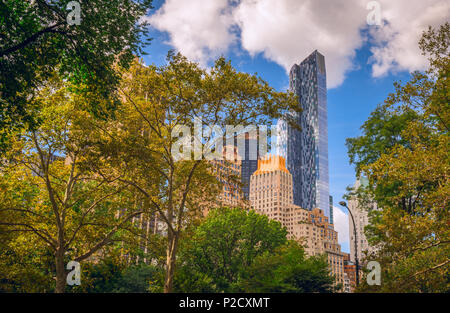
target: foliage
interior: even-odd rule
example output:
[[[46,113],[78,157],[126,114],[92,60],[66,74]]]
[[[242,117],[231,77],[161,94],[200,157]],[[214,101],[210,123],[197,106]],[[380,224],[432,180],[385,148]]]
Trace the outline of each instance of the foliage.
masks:
[[[8,241],[8,249],[5,253],[20,253],[32,257],[36,244],[52,252],[55,261],[56,281],[56,291],[60,292],[64,290],[66,275],[65,264],[71,260],[80,262],[92,258],[102,249],[123,237],[121,232],[133,228],[132,219],[144,212],[140,209],[132,206],[130,189],[114,181],[109,181],[100,175],[96,169],[102,169],[102,159],[92,160],[86,157],[90,147],[85,130],[79,121],[95,123],[94,119],[85,111],[79,109],[78,103],[82,98],[72,97],[65,84],[55,75],[34,101],[39,102],[40,109],[38,116],[42,121],[37,129],[19,131],[11,137],[12,148],[7,152],[0,171],[0,235]]]
[[[238,72],[223,58],[218,59],[210,70],[203,69],[197,64],[189,61],[181,55],[169,52],[167,66],[144,66],[136,61],[131,68],[123,73],[123,80],[120,89],[123,104],[117,112],[116,120],[107,121],[100,127],[92,128],[91,139],[97,142],[98,149],[93,153],[93,158],[106,156],[111,170],[103,175],[111,177],[120,176],[120,181],[134,187],[141,195],[145,207],[150,211],[157,213],[167,232],[166,282],[165,291],[171,291],[179,240],[187,226],[201,216],[205,210],[217,205],[217,196],[221,186],[212,172],[211,164],[200,156],[189,155],[193,158],[186,160],[177,160],[174,144],[179,139],[176,130],[178,126],[188,127],[190,133],[194,127],[195,119],[208,126],[216,125],[224,130],[226,125],[243,125],[268,123],[274,118],[281,116],[289,110],[299,110],[295,96],[289,93],[277,92],[257,76]],[[215,142],[211,132],[204,130],[202,140],[196,136],[192,140],[202,143],[206,146],[214,146]],[[183,136],[188,135],[184,129]]]
[[[246,267],[251,265],[255,257],[267,251],[271,252],[277,247],[287,242],[286,231],[278,222],[270,220],[266,216],[257,214],[253,211],[247,212],[241,209],[218,209],[210,212],[207,218],[195,231],[186,244],[182,259],[187,267],[195,272],[208,275],[218,291],[232,291]],[[198,277],[203,277],[197,274]]]
[[[126,264],[122,262],[116,257],[108,257],[97,263],[87,263],[83,268],[81,276],[81,285],[72,287],[69,292],[82,293],[144,293],[149,292],[149,285],[151,281],[162,277],[162,269],[154,266],[143,263],[137,264]]]
[[[437,292],[449,290],[450,250],[449,211],[450,187],[449,181],[450,147],[449,133],[450,117],[449,81],[450,57],[448,46],[450,39],[450,24],[446,23],[437,30],[430,28],[423,36],[419,44],[423,53],[429,56],[430,66],[426,73],[413,73],[410,81],[403,85],[396,83],[394,91],[363,126],[363,136],[348,141],[350,160],[357,165],[358,171],[369,179],[369,185],[363,192],[359,192],[360,197],[373,199],[381,209],[371,212],[371,224],[365,229],[370,243],[380,248],[368,259],[379,261],[382,267],[382,285],[377,291]],[[361,290],[374,290],[363,286]]]
[[[290,242],[277,248],[274,253],[267,252],[255,258],[252,264],[243,274],[239,284],[243,292],[255,292],[259,293],[274,292],[309,293],[316,292],[325,293],[337,290],[334,285],[334,278],[329,275],[329,266],[324,256],[319,256],[307,257],[302,247],[294,241]]]
[[[0,3],[0,143],[0,151],[5,149],[7,132],[23,125],[34,127],[37,121],[28,109],[30,97],[43,86],[56,69],[62,77],[72,82],[74,90],[87,95],[96,95],[105,100],[111,100],[120,77],[115,73],[114,64],[127,67],[135,54],[141,54],[147,32],[147,23],[141,18],[151,6],[151,0],[77,0],[81,7],[81,25],[69,25],[67,21],[71,9],[67,9],[68,0],[38,0],[34,1],[6,0]],[[89,110],[99,116],[108,113],[99,102],[92,102]],[[109,101],[108,108],[112,108],[115,101]]]
[[[230,63],[220,58],[209,72],[179,55],[169,54],[168,65],[160,67],[145,67],[136,61],[130,70],[124,72],[120,90],[123,103],[118,109],[114,118],[99,119],[88,109],[92,103],[102,103],[103,108],[107,107],[102,97],[94,93],[85,95],[73,91],[76,84],[54,73],[45,80],[38,93],[32,97],[26,110],[39,121],[34,128],[19,129],[7,135],[12,148],[5,154],[0,175],[1,200],[0,209],[0,234],[8,243],[8,253],[17,250],[10,234],[14,233],[31,242],[35,240],[49,248],[55,258],[55,267],[48,271],[47,276],[56,275],[56,292],[64,292],[66,275],[65,264],[70,260],[91,262],[109,254],[109,249],[128,249],[127,253],[140,257],[139,247],[146,246],[154,239],[166,244],[166,270],[164,291],[171,291],[179,240],[187,226],[199,219],[207,208],[215,207],[221,186],[211,171],[211,164],[203,159],[177,161],[172,152],[174,126],[184,124],[191,127],[193,116],[198,117],[205,123],[218,125],[260,123],[266,122],[296,107],[296,99],[292,94],[277,92],[256,76],[237,72]],[[165,224],[161,230],[168,236],[162,240],[149,236],[138,224],[137,218],[144,214]],[[161,261],[159,246],[151,245],[146,253],[160,265]],[[25,254],[32,255],[31,244]],[[211,134],[206,135],[205,141],[211,140]]]
[[[418,114],[413,110],[409,109],[402,112],[391,112],[387,106],[378,106],[361,128],[364,131],[362,136],[347,139],[346,144],[348,148],[348,152],[351,163],[355,164],[357,175],[358,177],[361,173],[363,166],[374,162],[378,159],[380,155],[391,149],[397,145],[408,146],[408,141],[400,135],[406,128],[408,123],[418,119]]]
[[[0,293],[5,292],[26,292],[31,293],[54,292],[54,281],[52,275],[55,270],[53,252],[47,247],[42,245],[39,239],[33,238],[16,233],[9,233],[8,236],[1,236],[0,245]]]
[[[183,243],[175,280],[175,290],[182,292],[323,292],[330,291],[333,280],[328,274],[328,265],[325,260],[318,258],[307,258],[302,247],[294,242],[288,242],[286,238],[286,230],[281,227],[280,223],[269,219],[264,215],[257,214],[253,211],[247,212],[239,208],[233,209],[224,208],[214,210],[208,216]]]

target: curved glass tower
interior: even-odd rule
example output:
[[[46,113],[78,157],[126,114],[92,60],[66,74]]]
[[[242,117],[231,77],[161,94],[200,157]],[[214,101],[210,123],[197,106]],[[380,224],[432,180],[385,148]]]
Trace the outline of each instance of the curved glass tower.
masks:
[[[324,56],[316,50],[298,65],[294,64],[290,72],[290,90],[298,96],[302,112],[294,116],[301,127],[301,131],[292,128],[283,120],[278,121],[278,131],[277,154],[285,157],[288,169],[293,177],[293,191],[294,204],[309,210],[317,207],[323,210],[326,216],[330,217],[329,206],[329,187],[328,154],[327,107],[326,73]]]

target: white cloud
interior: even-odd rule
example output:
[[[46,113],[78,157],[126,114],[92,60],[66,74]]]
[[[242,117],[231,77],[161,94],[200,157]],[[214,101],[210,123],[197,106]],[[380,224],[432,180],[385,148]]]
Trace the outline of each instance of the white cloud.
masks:
[[[216,0],[212,1],[208,0],[166,0],[162,7],[154,14],[148,18],[151,25],[161,31],[168,32],[170,37],[170,44],[183,54],[190,59],[204,64],[211,59],[216,57],[222,53],[226,52],[230,45],[236,40],[236,36],[231,32],[231,26],[233,22],[228,0]]]
[[[226,53],[231,46],[239,43],[242,48],[252,55],[263,53],[264,57],[281,65],[288,71],[294,63],[297,63],[317,49],[326,56],[328,87],[332,88],[338,86],[344,81],[346,73],[357,67],[353,61],[357,49],[361,47],[365,40],[360,30],[367,27],[366,21],[369,11],[365,8],[369,0],[204,0],[167,0],[163,5],[149,20],[154,27],[169,34],[170,44],[189,58],[204,64],[221,54]],[[388,22],[383,27],[370,26],[371,44],[373,76],[378,77],[393,71],[423,69],[427,61],[416,47],[422,31],[429,25],[435,26],[443,23],[449,16],[450,2],[446,0],[380,0],[382,18]]]
[[[341,245],[344,244],[348,244],[349,242],[349,222],[348,215],[340,208],[336,206],[333,206],[333,210],[334,228],[338,233],[338,240]]]
[[[382,16],[388,23],[378,28],[375,27],[371,28],[371,33],[374,39],[375,46],[371,49],[373,56],[373,76],[378,77],[393,71],[409,70],[407,71],[421,70],[425,69],[427,64],[426,58],[422,55],[417,44],[423,31],[427,30],[429,25],[436,27],[448,20],[450,13],[450,2],[445,0],[380,0]]]
[[[243,0],[234,13],[235,18],[241,30],[241,46],[251,54],[263,52],[265,57],[281,65],[288,71],[294,63],[298,63],[316,49],[326,56],[328,86],[331,88],[339,85],[343,82],[346,72],[352,69],[352,59],[355,54],[355,50],[363,44],[358,28],[365,22],[366,11],[359,0],[306,0],[302,1],[294,0]]]

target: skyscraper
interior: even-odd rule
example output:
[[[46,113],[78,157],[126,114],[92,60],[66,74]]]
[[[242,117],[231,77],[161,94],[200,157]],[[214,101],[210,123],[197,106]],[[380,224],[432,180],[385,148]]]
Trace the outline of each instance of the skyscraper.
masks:
[[[327,110],[327,99],[325,57],[316,50],[298,65],[294,64],[290,72],[290,90],[298,96],[302,112],[298,114],[294,113],[294,117],[301,127],[300,131],[291,127],[282,118],[278,123],[278,132],[277,153],[286,158],[287,168],[293,177],[293,194],[294,204],[306,209],[320,208],[329,218],[329,188],[328,155]]]
[[[376,201],[367,201],[367,203],[361,203],[355,195],[348,200],[348,209],[352,212],[355,222],[357,238],[355,238],[354,233],[353,223],[350,215],[348,216],[349,222],[350,248],[350,260],[355,263],[355,239],[357,239],[357,254],[360,266],[364,263],[366,257],[377,250],[377,247],[371,246],[368,241],[365,235],[365,228],[369,223],[369,210],[379,210]],[[356,181],[354,188],[356,191],[361,186],[367,186],[368,182],[367,178],[363,177]]]
[[[241,156],[240,154],[241,160],[241,181],[243,185],[242,190],[244,199],[249,201],[249,194],[250,178],[252,174],[256,171],[258,166],[259,152],[258,140],[257,137],[253,137],[248,134],[250,133],[245,133],[245,142],[244,140],[245,149]],[[251,145],[257,148],[255,149],[250,149]],[[256,156],[254,151],[254,150],[256,150]],[[241,151],[238,152],[241,153]]]
[[[329,219],[331,224],[334,224],[333,206],[333,198],[330,194],[329,199]]]
[[[338,241],[338,234],[334,229],[334,225],[329,222],[329,218],[325,216],[323,210],[316,208],[309,211],[293,204],[293,181],[292,176],[286,168],[284,158],[279,156],[267,156],[258,161],[258,166],[257,171],[252,174],[250,181],[250,200],[252,207],[257,213],[266,215],[269,218],[280,222],[282,226],[286,228],[289,238],[300,242],[304,247],[306,254],[310,256],[326,254],[332,275],[334,275],[337,283],[344,283],[343,255],[341,251],[341,247]]]
[[[218,160],[214,159],[209,161],[212,166],[212,170],[218,179],[222,184],[222,191],[219,195],[218,202],[221,206],[228,206],[232,207],[237,206],[243,206],[242,197],[243,199],[242,191],[239,185],[237,184],[240,179],[241,171],[241,161],[238,155],[238,150],[236,146],[230,146],[223,146],[223,160]]]
[[[250,184],[250,201],[253,209],[258,213],[267,215],[270,218],[280,221],[289,231],[291,229],[285,223],[286,212],[289,211],[292,205],[292,176],[286,168],[284,158],[277,156],[268,156],[265,158],[258,160],[258,169],[251,175]]]

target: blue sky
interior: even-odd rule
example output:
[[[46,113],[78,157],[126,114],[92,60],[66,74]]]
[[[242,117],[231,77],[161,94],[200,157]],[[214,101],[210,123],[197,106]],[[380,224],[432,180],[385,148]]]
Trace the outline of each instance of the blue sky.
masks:
[[[393,91],[393,81],[408,81],[410,71],[423,69],[425,63],[417,48],[417,41],[422,31],[430,24],[438,24],[447,18],[450,6],[447,1],[437,0],[401,0],[395,1],[379,0],[383,22],[383,26],[366,26],[367,0],[335,0],[331,1],[317,0],[260,0],[256,1],[244,0],[166,0],[156,0],[148,18],[152,26],[150,36],[154,39],[146,51],[149,55],[144,57],[145,64],[163,65],[169,48],[177,50],[206,67],[218,56],[222,55],[229,59],[238,70],[257,74],[277,90],[286,90],[289,83],[287,71],[294,62],[299,63],[316,49],[326,56],[328,83],[328,117],[330,188],[336,207],[344,194],[347,186],[355,184],[354,168],[350,165],[345,144],[346,138],[360,135],[360,127],[379,103],[383,102],[389,93]],[[336,211],[335,221],[343,251],[348,252],[348,220],[345,212]],[[338,2],[339,6],[330,9],[330,4]],[[408,19],[423,22],[408,23]]]

